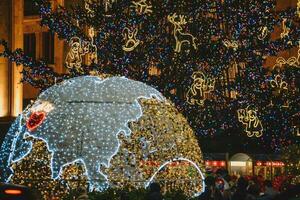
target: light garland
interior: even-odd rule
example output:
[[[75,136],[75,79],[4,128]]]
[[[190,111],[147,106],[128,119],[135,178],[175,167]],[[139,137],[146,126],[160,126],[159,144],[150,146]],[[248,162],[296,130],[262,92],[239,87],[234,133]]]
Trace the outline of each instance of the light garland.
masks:
[[[175,52],[180,53],[182,44],[187,43],[188,43],[190,46],[191,44],[196,51],[197,47],[195,41],[196,39],[192,34],[186,33],[183,32],[183,25],[187,24],[186,20],[184,15],[179,15],[179,21],[176,21],[177,16],[178,17],[176,13],[172,14],[174,15],[168,15],[167,20],[172,23],[174,26],[173,34],[176,41],[176,43]]]
[[[190,160],[185,158],[174,158],[173,160],[167,161],[160,166],[159,167],[156,172],[152,175],[148,182],[145,183],[145,188],[147,188],[150,184],[150,183],[154,181],[157,174],[168,165],[169,165],[177,161],[185,161],[191,164],[192,164],[193,167],[195,167],[200,176],[201,180],[200,190],[192,195],[195,197],[196,197],[200,195],[201,193],[205,191],[205,184],[204,180],[205,180],[204,176],[201,170],[197,165],[197,164]]]

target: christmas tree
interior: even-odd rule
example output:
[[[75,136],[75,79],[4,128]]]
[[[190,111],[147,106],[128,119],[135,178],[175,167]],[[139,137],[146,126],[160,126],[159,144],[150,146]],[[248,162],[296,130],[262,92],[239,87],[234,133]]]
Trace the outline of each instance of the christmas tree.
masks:
[[[174,102],[179,110],[185,115],[198,135],[213,137],[219,134],[226,134],[234,132],[235,136],[246,135],[251,138],[243,137],[245,148],[254,143],[268,147],[272,151],[279,151],[283,146],[298,142],[293,130],[300,125],[294,118],[298,111],[299,99],[299,80],[300,50],[299,37],[300,33],[299,24],[299,6],[280,11],[276,10],[276,0],[257,1],[253,0],[208,0],[180,1],[120,0],[112,2],[108,1],[84,0],[81,5],[75,5],[70,10],[60,7],[56,10],[52,10],[50,0],[34,0],[39,8],[42,20],[40,25],[47,26],[61,38],[70,44],[70,50],[66,57],[65,65],[69,72],[65,74],[58,74],[43,61],[37,61],[25,55],[22,50],[11,51],[6,42],[2,40],[5,50],[1,55],[7,57],[11,60],[24,65],[23,74],[23,80],[38,88],[45,89],[57,82],[76,76],[106,74],[125,76],[132,79],[142,81],[155,87]],[[279,52],[293,48],[299,48],[298,56],[291,57],[287,59],[278,58],[274,66],[264,66],[265,61],[268,56],[277,56]],[[279,26],[281,30],[280,38],[272,38],[272,34]],[[83,62],[85,56],[88,62]]]

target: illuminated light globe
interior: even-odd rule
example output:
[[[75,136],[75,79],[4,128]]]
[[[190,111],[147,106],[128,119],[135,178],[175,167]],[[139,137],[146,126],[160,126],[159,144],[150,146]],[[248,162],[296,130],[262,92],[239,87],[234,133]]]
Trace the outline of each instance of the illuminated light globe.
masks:
[[[30,178],[35,176],[32,170],[37,174],[49,168],[50,178],[56,181],[62,179],[70,180],[75,175],[66,173],[65,167],[71,172],[70,166],[81,166],[85,169],[81,176],[85,176],[90,184],[90,188],[101,189],[105,187],[120,187],[131,186],[137,188],[146,187],[153,181],[161,183],[164,190],[181,189],[191,196],[200,194],[204,189],[203,176],[201,172],[203,168],[202,154],[192,130],[185,119],[168,100],[163,97],[160,92],[145,84],[122,77],[101,78],[94,76],[84,76],[70,79],[53,86],[41,93],[35,102],[26,108],[13,124],[5,138],[0,154],[0,160],[1,178],[5,181],[15,182],[18,176],[30,174]],[[17,172],[22,165],[22,173]],[[40,176],[35,178],[44,178]]]

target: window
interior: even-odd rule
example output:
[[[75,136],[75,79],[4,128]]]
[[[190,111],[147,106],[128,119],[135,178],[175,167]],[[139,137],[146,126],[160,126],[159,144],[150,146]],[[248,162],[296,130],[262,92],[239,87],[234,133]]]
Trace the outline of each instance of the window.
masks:
[[[46,61],[49,64],[54,64],[54,34],[50,32],[43,32],[42,37],[42,59]]]
[[[27,34],[24,34],[24,51],[25,55],[27,55],[33,57],[35,60],[36,56],[36,38],[35,33],[31,33]]]
[[[24,0],[24,16],[30,16],[39,15],[39,11],[38,7],[34,4],[34,0]]]

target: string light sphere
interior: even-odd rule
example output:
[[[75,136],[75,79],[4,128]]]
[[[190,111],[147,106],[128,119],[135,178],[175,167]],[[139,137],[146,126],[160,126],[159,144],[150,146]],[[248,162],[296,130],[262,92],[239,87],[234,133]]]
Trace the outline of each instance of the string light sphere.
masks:
[[[90,189],[103,189],[110,186],[115,187],[131,186],[135,188],[146,187],[153,181],[164,181],[165,190],[173,189],[174,183],[176,188],[180,188],[190,195],[200,194],[204,190],[202,168],[203,164],[202,155],[195,136],[187,121],[161,93],[146,84],[121,77],[100,78],[95,76],[83,76],[70,79],[53,86],[41,93],[35,102],[23,111],[12,126],[5,139],[0,152],[0,167],[4,173],[3,181],[10,181],[15,180],[22,175],[22,180],[26,180],[26,175],[33,171],[43,174],[43,171],[47,172],[47,176],[40,175],[42,180],[44,176],[51,180],[62,181],[71,187],[77,186],[73,181],[80,180],[85,183],[89,181]],[[43,142],[46,159],[39,156],[41,152],[36,150],[36,142]],[[33,163],[28,167],[17,168],[29,162]],[[186,180],[179,182],[173,181],[177,179]],[[33,172],[32,176],[38,179]]]

